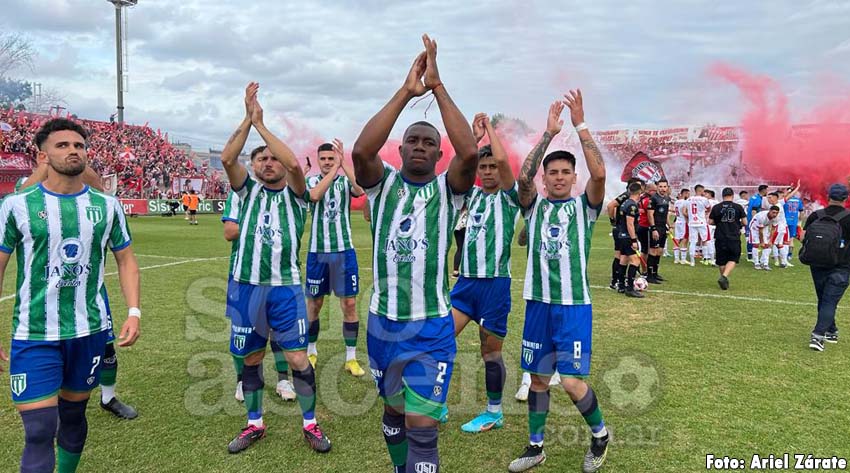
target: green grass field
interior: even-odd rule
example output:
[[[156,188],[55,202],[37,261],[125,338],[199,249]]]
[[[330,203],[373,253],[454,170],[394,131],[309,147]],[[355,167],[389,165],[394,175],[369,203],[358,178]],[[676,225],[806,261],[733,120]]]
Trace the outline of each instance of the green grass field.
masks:
[[[806,347],[816,315],[815,296],[806,266],[766,273],[744,266],[734,272],[729,292],[718,290],[716,268],[674,266],[669,258],[662,261],[661,273],[669,280],[662,286],[652,286],[644,300],[627,299],[606,289],[611,261],[609,223],[600,222],[593,240],[590,271],[594,292],[594,351],[591,384],[597,391],[613,440],[604,472],[704,472],[707,453],[749,459],[753,454],[810,453],[819,456],[850,456],[850,410],[846,407],[850,374],[850,339],[817,354]],[[295,402],[284,403],[274,396],[275,375],[270,353],[265,362],[267,438],[240,455],[228,455],[226,445],[245,423],[244,407],[233,398],[234,376],[228,349],[229,325],[223,314],[229,245],[223,240],[218,216],[201,216],[200,226],[191,227],[181,218],[146,217],[129,220],[142,272],[142,336],[135,346],[119,351],[118,397],[138,408],[141,417],[133,421],[117,421],[92,402],[89,406],[89,437],[79,471],[174,472],[387,472],[391,470],[380,427],[381,406],[369,375],[356,380],[342,370],[344,352],[338,303],[326,301],[319,346],[318,387],[318,419],[333,442],[333,452],[323,456],[312,452],[301,437],[300,413]],[[479,359],[477,329],[471,324],[458,340],[458,353],[449,396],[450,422],[440,428],[442,472],[502,472],[527,443],[526,405],[515,402],[524,305],[521,295],[526,259],[524,249],[514,248],[513,310],[504,349],[509,378],[505,390],[506,428],[476,436],[460,432],[460,425],[479,412],[486,402],[483,364]],[[537,472],[578,471],[590,434],[564,391],[554,392],[546,439],[547,462]],[[0,402],[0,471],[16,471],[23,443],[23,430],[7,390]],[[358,212],[353,222],[362,280],[359,313],[365,321],[371,282],[370,235]],[[106,277],[118,326],[124,321],[125,308],[112,259]],[[13,299],[0,301],[2,346],[8,350]],[[839,325],[850,322],[850,303],[846,298],[839,310]],[[360,332],[358,359],[366,366],[365,323]],[[8,269],[2,295],[14,294],[14,270]],[[9,386],[5,363],[1,382]]]

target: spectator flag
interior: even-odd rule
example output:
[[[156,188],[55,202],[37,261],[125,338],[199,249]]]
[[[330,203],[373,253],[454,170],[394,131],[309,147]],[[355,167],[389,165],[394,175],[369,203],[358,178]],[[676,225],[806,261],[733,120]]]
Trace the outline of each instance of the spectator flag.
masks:
[[[4,122],[0,122],[0,131],[7,132],[11,132],[13,129],[12,125],[11,125],[8,123]]]
[[[621,182],[626,182],[631,178],[638,178],[647,183],[654,183],[666,177],[662,168],[661,164],[657,161],[650,159],[644,152],[638,151],[624,167],[621,177]]]
[[[103,176],[102,181],[104,192],[111,195],[115,195],[117,190],[117,186],[118,182],[116,174],[111,174]]]

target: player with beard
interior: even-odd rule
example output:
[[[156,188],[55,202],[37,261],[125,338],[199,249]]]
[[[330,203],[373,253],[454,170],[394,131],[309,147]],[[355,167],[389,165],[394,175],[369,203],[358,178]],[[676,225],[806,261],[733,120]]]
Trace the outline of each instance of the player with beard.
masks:
[[[316,393],[315,373],[307,357],[307,318],[303,289],[301,285],[299,253],[306,212],[306,184],[301,167],[290,149],[265,127],[262,110],[257,98],[259,83],[250,83],[246,89],[245,102],[246,116],[222,150],[222,162],[232,187],[241,199],[239,244],[232,274],[234,283],[228,289],[227,312],[231,322],[230,352],[235,356],[243,358],[244,366],[242,378],[248,425],[227,445],[230,453],[240,453],[265,436],[266,430],[262,415],[263,380],[259,370],[269,337],[284,349],[287,362],[291,366],[296,394],[302,413],[303,437],[314,451],[325,453],[331,449],[331,442],[318,426],[315,415]],[[251,177],[238,158],[253,125],[266,144],[251,151],[251,161],[259,160],[260,181]]]
[[[106,250],[111,249],[116,260],[120,284],[130,311],[119,338],[119,347],[131,346],[139,336],[140,300],[139,269],[131,245],[131,238],[120,202],[112,196],[96,191],[84,184],[82,176],[87,164],[87,132],[79,125],[67,119],[53,119],[44,124],[35,136],[38,161],[49,166],[45,180],[3,200],[0,212],[0,287],[11,253],[17,250],[16,300],[12,325],[10,380],[13,401],[21,417],[24,429],[24,446],[20,467],[20,472],[52,472],[56,465],[61,473],[76,472],[87,437],[88,427],[85,412],[91,389],[98,384],[111,321],[102,292]],[[9,360],[1,347],[0,359]],[[54,452],[54,443],[58,444],[58,456]]]
[[[617,223],[617,218],[619,207],[629,198],[628,187],[632,182],[644,182],[637,178],[630,178],[627,182],[626,186],[627,190],[620,194],[614,199],[607,204],[606,209],[612,228],[612,235],[614,243],[614,257],[611,270],[611,281],[609,287],[612,290],[618,290],[618,279],[620,260],[620,254],[616,229]]]
[[[546,131],[525,160],[519,178],[519,196],[529,230],[528,243],[528,259],[524,290],[526,308],[522,346],[522,368],[532,373],[532,384],[528,399],[529,419],[529,443],[521,456],[510,463],[508,471],[517,472],[525,471],[544,462],[546,458],[543,448],[546,419],[549,409],[549,379],[556,371],[560,374],[562,386],[591,430],[591,445],[584,458],[582,468],[584,472],[596,472],[605,461],[609,437],[595,393],[584,380],[590,373],[592,326],[592,311],[590,289],[587,272],[593,226],[600,213],[605,189],[605,165],[601,154],[584,120],[583,98],[580,89],[564,95],[565,100],[550,105]],[[566,151],[555,151],[543,158],[548,146],[563,124],[559,117],[564,106],[569,107],[571,120],[580,141],[590,175],[584,193],[577,198],[570,196],[576,180],[574,155]],[[538,195],[534,180],[542,160],[546,197]]]
[[[649,225],[650,234],[649,249],[647,261],[648,273],[647,282],[661,283],[664,279],[658,272],[661,256],[666,245],[668,226],[668,217],[670,204],[669,189],[669,184],[667,180],[663,178],[656,183],[657,191],[650,198],[647,208],[647,217]]]
[[[473,121],[473,133],[479,142],[486,132],[491,143],[480,148],[477,174],[482,186],[475,186],[467,200],[468,216],[459,278],[450,295],[456,336],[460,333],[470,321],[478,322],[481,354],[485,365],[485,380],[488,403],[486,410],[460,428],[472,434],[503,427],[502,396],[505,379],[505,366],[502,357],[502,343],[507,334],[508,316],[511,310],[511,245],[520,210],[517,186],[506,153],[487,115],[478,113]]]
[[[371,371],[384,404],[383,433],[396,472],[434,473],[439,470],[438,425],[446,400],[456,352],[453,320],[450,314],[448,256],[454,227],[465,196],[474,184],[478,159],[478,148],[470,126],[449,95],[440,77],[436,61],[437,43],[423,34],[425,49],[414,61],[404,84],[381,110],[366,124],[353,148],[352,155],[357,183],[363,187],[370,202],[373,242],[373,288],[369,311],[367,345]],[[446,173],[435,175],[435,168],[442,155],[440,133],[429,122],[419,121],[406,128],[399,150],[402,164],[400,171],[383,162],[378,153],[385,143],[400,114],[412,99],[430,91],[435,98],[455,154]]]

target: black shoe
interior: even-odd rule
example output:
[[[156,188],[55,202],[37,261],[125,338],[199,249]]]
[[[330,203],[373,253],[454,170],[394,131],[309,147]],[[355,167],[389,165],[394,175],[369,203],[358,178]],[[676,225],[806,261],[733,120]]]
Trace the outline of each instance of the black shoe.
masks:
[[[546,459],[546,456],[542,446],[528,445],[522,455],[511,462],[508,468],[509,472],[522,472],[544,463]]]
[[[618,285],[616,281],[612,281],[609,285],[609,289],[616,291],[618,290]]]
[[[820,352],[824,351],[824,344],[823,339],[812,336],[810,341],[809,346],[810,349]]]
[[[260,427],[252,425],[247,425],[236,438],[235,438],[229,443],[228,448],[229,453],[233,454],[238,453],[246,449],[265,436],[265,426]]]
[[[135,419],[138,415],[137,411],[132,407],[119,401],[117,397],[113,397],[109,402],[105,404],[101,401],[100,404],[101,408],[111,413],[118,418],[129,420]]]
[[[604,463],[607,456],[607,448],[609,441],[609,435],[606,435],[601,438],[592,438],[590,447],[584,458],[582,469],[583,473],[593,473],[600,469]]]
[[[824,341],[825,341],[829,343],[838,343],[839,338],[838,336],[838,332],[826,332],[824,336]]]
[[[624,291],[624,292],[627,297],[639,298],[643,298],[646,296],[641,292],[637,291],[633,289],[628,289]]]
[[[662,282],[666,280],[667,279],[663,278],[660,274],[655,274],[655,279]]]
[[[323,433],[317,424],[315,423],[308,428],[303,429],[304,438],[313,450],[320,453],[326,453],[331,450],[331,442]]]
[[[729,281],[727,277],[721,275],[719,279],[718,278],[718,283],[719,285],[722,290],[728,290],[729,286]]]
[[[661,281],[656,278],[658,277],[654,276],[647,276],[646,279],[647,283],[654,284],[661,284]]]

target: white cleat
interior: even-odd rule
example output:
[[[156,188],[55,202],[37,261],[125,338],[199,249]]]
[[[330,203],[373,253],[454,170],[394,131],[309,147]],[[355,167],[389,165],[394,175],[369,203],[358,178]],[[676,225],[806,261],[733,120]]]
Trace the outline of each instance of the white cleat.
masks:
[[[239,381],[236,386],[236,388],[234,396],[236,400],[240,402],[244,402],[244,398],[242,386],[242,381]]]
[[[277,383],[275,391],[283,400],[288,401],[292,401],[296,399],[296,394],[290,381],[286,379],[285,380],[281,380]]]
[[[522,402],[526,402],[528,398],[530,386],[527,384],[521,384],[515,396],[515,400]]]

